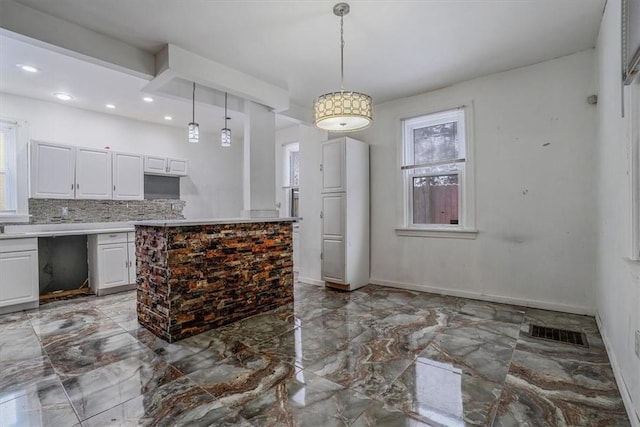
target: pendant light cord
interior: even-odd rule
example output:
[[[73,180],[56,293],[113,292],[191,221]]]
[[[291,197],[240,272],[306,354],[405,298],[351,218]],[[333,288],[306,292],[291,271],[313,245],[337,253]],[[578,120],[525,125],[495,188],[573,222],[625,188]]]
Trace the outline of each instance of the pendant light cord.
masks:
[[[225,130],[227,127],[227,94],[225,91],[225,126]]]
[[[196,85],[194,81],[193,83],[193,87],[192,106],[192,122],[195,123],[195,95]]]
[[[341,39],[341,92],[344,92],[344,45],[345,45],[344,41],[343,20],[344,16],[344,12],[340,12]]]

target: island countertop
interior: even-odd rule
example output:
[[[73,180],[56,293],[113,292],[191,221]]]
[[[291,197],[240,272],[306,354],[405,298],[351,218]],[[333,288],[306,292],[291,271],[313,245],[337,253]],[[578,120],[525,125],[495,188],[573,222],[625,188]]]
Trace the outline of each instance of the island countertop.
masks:
[[[281,218],[212,218],[196,219],[174,220],[155,220],[134,222],[133,224],[137,226],[166,227],[174,227],[195,226],[206,225],[229,224],[252,223],[284,222],[296,222],[301,218],[293,217],[285,217]]]

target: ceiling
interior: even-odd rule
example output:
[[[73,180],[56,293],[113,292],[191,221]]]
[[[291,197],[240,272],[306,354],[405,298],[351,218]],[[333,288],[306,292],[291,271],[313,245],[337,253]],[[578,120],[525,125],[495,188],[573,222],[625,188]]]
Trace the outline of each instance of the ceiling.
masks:
[[[351,11],[345,18],[345,89],[364,92],[372,96],[376,104],[429,91],[476,77],[540,62],[594,47],[605,0],[409,0],[350,1]],[[170,43],[286,90],[293,105],[309,108],[316,95],[340,89],[339,19],[331,12],[335,1],[300,0],[296,1],[252,0],[217,1],[149,0],[15,0],[19,3],[154,54]],[[108,112],[161,123],[165,114],[173,114],[175,126],[190,120],[191,104],[182,100],[157,98],[153,104],[143,104],[141,91],[149,80],[1,36],[0,90],[31,97],[52,100],[51,93],[60,89],[79,94],[74,105],[105,112],[104,103],[117,103],[117,109]],[[197,121],[213,130],[219,128],[224,114],[219,108],[204,103],[197,106]],[[43,70],[36,75],[27,75],[14,65],[29,61]],[[291,123],[280,119],[278,127]],[[211,116],[216,123],[206,124]]]

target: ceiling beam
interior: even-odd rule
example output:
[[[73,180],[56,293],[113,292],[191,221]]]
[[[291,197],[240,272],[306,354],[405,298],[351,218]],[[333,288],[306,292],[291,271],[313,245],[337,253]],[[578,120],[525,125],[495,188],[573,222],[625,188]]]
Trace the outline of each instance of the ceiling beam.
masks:
[[[11,0],[1,0],[0,5],[0,34],[63,54],[80,59],[122,72],[149,80],[155,76],[155,57],[151,53],[59,18],[44,13]]]
[[[149,92],[163,92],[163,87],[169,84],[170,80],[177,79],[189,81],[223,92],[227,92],[237,97],[249,100],[265,106],[277,112],[289,109],[289,94],[287,90],[260,80],[252,76],[229,67],[223,64],[198,55],[172,44],[168,44],[165,48],[156,55],[156,68],[158,72],[157,78],[153,79],[143,90]]]

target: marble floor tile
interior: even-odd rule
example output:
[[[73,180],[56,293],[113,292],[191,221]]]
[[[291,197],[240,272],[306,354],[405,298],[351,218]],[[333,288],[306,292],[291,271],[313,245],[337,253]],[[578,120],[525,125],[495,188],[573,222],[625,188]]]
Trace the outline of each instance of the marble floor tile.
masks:
[[[9,393],[2,393],[0,399],[0,425],[5,426],[72,426],[78,424],[79,420],[72,407],[59,380],[55,376],[51,376],[46,379],[29,385],[21,389],[16,389]]]
[[[517,425],[543,426],[568,425],[576,426],[589,425],[626,426],[630,425],[610,366],[607,362],[595,363],[572,359],[552,358],[542,355],[515,350],[498,409],[495,424],[499,426]]]
[[[428,424],[450,425],[490,425],[496,408],[502,387],[500,383],[488,381],[457,368],[453,364],[437,362],[420,357],[394,381],[384,395],[384,400],[386,404]]]
[[[412,363],[412,359],[392,356],[383,361],[367,346],[361,346],[358,342],[353,342],[348,349],[336,352],[321,360],[305,368],[305,371],[310,371],[317,375],[370,397],[379,398],[385,393],[389,385]]]
[[[599,333],[598,327],[594,317],[582,315],[571,314],[553,311],[531,308],[524,308],[525,312],[524,321],[528,323],[532,323],[544,326],[583,332]]]
[[[153,390],[182,376],[180,372],[150,351],[149,351],[138,356],[126,358],[102,367],[63,381],[63,386],[81,421],[121,403]]]
[[[520,331],[520,324],[516,323],[488,320],[470,316],[465,314],[454,314],[449,317],[447,326],[441,329],[442,332],[452,336],[481,340],[485,342],[500,346],[509,347],[515,347]]]
[[[436,334],[428,345],[419,355],[417,360],[434,361],[449,364],[462,371],[465,375],[502,385],[506,377],[514,351],[510,348],[498,346],[483,341],[457,337],[444,334]]]
[[[227,426],[250,427],[250,423],[243,419],[235,412],[218,403],[207,393],[187,378],[183,377],[138,397],[119,404],[83,422],[83,427],[124,426],[164,426],[171,427],[180,425],[199,426]]]
[[[38,338],[32,328],[16,328],[10,329],[0,328],[0,361],[5,362],[16,360],[20,360],[29,359],[43,355],[44,351]]]
[[[18,392],[22,390],[28,390],[32,388],[42,381],[47,381],[57,377],[48,356],[44,355],[33,358],[15,361],[0,361],[0,401],[7,400],[7,395],[13,396],[13,392]]]
[[[373,401],[362,414],[356,420],[351,426],[356,427],[373,427],[377,426],[392,427],[440,427],[440,425],[433,423],[428,424],[411,417],[405,413],[393,408],[387,407],[381,402],[377,401]],[[455,424],[446,427],[457,427]]]
[[[279,383],[256,398],[244,404],[239,410],[239,414],[256,426],[321,426],[326,427],[351,425],[362,413],[368,407],[372,401],[366,397],[310,373],[302,371],[287,381]]]
[[[143,354],[152,351],[124,331],[117,335],[112,335],[105,338],[87,338],[65,346],[57,346],[53,348],[45,348],[56,371],[63,379],[82,374],[127,358]]]
[[[38,309],[0,316],[0,425],[91,426],[185,425],[204,426],[327,426],[338,425],[398,427],[495,425],[500,426],[630,426],[595,320],[589,317],[370,285],[349,293],[295,282],[294,303],[169,344],[137,324],[135,290],[101,297],[89,296],[46,304]],[[531,323],[584,332],[590,347],[584,348],[532,338],[527,334]]]
[[[284,361],[277,355],[266,353],[260,353],[248,347],[244,347],[233,355],[217,363],[213,366],[205,366],[188,374],[189,378],[199,385],[220,402],[229,407],[238,407],[260,395],[275,385],[288,380],[294,376],[298,371],[293,364]]]

